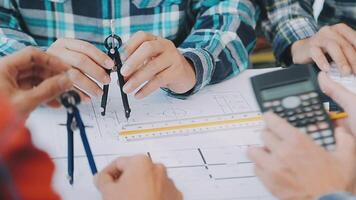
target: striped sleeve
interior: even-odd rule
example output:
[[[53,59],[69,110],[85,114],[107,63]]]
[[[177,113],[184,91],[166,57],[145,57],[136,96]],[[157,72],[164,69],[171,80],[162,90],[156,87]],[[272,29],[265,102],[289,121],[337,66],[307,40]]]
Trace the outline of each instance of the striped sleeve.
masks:
[[[240,0],[218,1],[220,0],[206,1],[194,0],[193,10],[196,12],[196,19],[191,33],[179,47],[184,56],[193,63],[196,72],[197,82],[194,88],[188,93],[181,95],[170,93],[176,97],[184,98],[189,95],[195,93],[207,85],[217,83],[234,76],[246,69],[250,66],[249,56],[255,45],[256,38],[254,32],[256,21],[256,11],[254,5],[248,0]]]
[[[299,40],[308,38],[312,36],[316,33],[318,29],[317,24],[313,16],[312,5],[313,1],[307,0],[259,0],[259,4],[264,12],[262,18],[262,28],[266,36],[270,41],[273,45],[273,49],[277,59],[286,63],[291,64],[291,60],[286,61],[285,58],[290,59],[290,55],[286,56],[289,50],[289,47],[295,42]]]
[[[2,0],[0,3],[0,56],[3,56],[11,54],[27,46],[37,46],[35,40],[30,36],[22,31],[22,29],[19,24],[19,20],[14,15],[15,11],[13,10],[9,0]]]

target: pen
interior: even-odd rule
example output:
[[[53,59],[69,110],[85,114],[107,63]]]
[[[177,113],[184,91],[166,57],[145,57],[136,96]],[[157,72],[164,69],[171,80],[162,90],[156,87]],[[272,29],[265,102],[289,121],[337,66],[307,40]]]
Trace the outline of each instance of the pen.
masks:
[[[337,120],[341,119],[349,117],[347,116],[349,115],[345,112],[330,112],[329,115],[331,120]]]

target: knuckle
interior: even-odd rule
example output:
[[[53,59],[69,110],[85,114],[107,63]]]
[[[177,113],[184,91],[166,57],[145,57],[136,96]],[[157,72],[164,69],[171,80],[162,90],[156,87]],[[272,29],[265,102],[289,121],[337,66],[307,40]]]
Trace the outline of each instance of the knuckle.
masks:
[[[327,33],[331,32],[332,30],[330,26],[325,26],[320,29],[320,33],[324,34]]]
[[[164,175],[164,177],[167,173],[166,168],[163,164],[156,164],[156,168],[159,174]]]
[[[137,156],[136,157],[136,161],[144,166],[146,166],[151,164],[151,161],[148,156],[144,155],[139,155]]]
[[[141,31],[139,31],[136,33],[138,37],[143,38],[147,38],[148,36],[149,35],[145,32],[140,30]]]
[[[345,23],[340,23],[333,26],[334,27],[337,29],[344,29],[348,27]]]
[[[143,43],[142,46],[143,49],[148,52],[152,52],[154,49],[154,47],[152,43],[153,42],[147,41]]]
[[[81,66],[83,66],[87,64],[88,62],[88,58],[87,60],[86,56],[82,55],[78,55],[77,59],[77,63],[78,67]]]

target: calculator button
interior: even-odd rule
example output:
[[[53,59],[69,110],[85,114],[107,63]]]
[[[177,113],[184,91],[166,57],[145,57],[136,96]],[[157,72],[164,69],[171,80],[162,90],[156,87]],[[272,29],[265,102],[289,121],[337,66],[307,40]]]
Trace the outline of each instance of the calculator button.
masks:
[[[296,122],[290,122],[290,123],[292,126],[297,127],[298,125],[298,123]]]
[[[307,126],[307,131],[310,132],[314,132],[318,130],[317,126],[315,125],[311,125]]]
[[[303,101],[302,104],[302,106],[306,107],[304,106],[310,106],[311,105],[310,102],[306,101]]]
[[[314,124],[318,121],[314,118],[309,118],[308,121],[308,123],[313,124]]]
[[[318,123],[319,130],[320,129],[328,129],[329,128],[329,124],[325,122],[322,122]]]
[[[293,122],[297,120],[297,117],[295,116],[290,116],[292,117],[288,117],[288,121],[291,122]]]
[[[274,110],[275,112],[279,113],[284,111],[283,107],[279,106],[277,107],[275,107]]]
[[[312,108],[315,110],[320,110],[321,109],[321,105],[319,104],[315,104],[317,105],[313,105]]]
[[[282,118],[284,118],[286,116],[285,113],[281,112],[283,113],[278,113],[278,115]]]
[[[326,137],[328,138],[324,138],[323,141],[325,144],[334,144],[335,142],[335,141],[334,137]]]
[[[308,112],[312,111],[312,108],[311,107],[305,107],[302,109],[306,112]]]
[[[296,96],[292,96],[290,97],[284,98],[282,101],[283,108],[284,107],[288,109],[294,109],[300,106],[301,102],[300,98]]]
[[[328,151],[332,151],[336,149],[336,145],[332,145],[334,144],[330,145],[330,144],[325,147]]]
[[[304,119],[300,121],[297,123],[301,126],[303,126],[307,125],[308,122],[307,119]]]
[[[264,108],[268,108],[272,107],[272,102],[266,102],[263,104]]]
[[[321,136],[320,132],[315,132],[310,134],[309,134],[313,139],[317,139],[321,137]]]
[[[307,116],[304,114],[298,114],[297,117],[299,120],[303,119]]]
[[[299,97],[303,100],[308,100],[310,98],[309,95],[308,95],[304,94],[306,95],[302,95]]]
[[[273,100],[272,104],[274,107],[282,105],[280,104],[282,103],[278,100],[274,101]]]
[[[300,132],[305,133],[307,133],[307,129],[305,127],[301,127],[299,128],[298,128]]]
[[[318,97],[318,93],[314,92],[310,92],[312,93],[309,93],[309,97],[314,98]]]
[[[326,117],[324,116],[319,116],[315,118],[318,120],[316,121],[325,121],[326,119]]]
[[[320,103],[318,99],[314,98],[316,99],[312,99],[311,102],[313,105],[319,104]]]
[[[303,110],[300,108],[296,108],[298,109],[295,109],[295,111],[298,115],[299,114],[303,113]]]
[[[307,115],[306,116],[309,118],[314,117],[314,113],[310,112],[305,114]]]
[[[314,140],[315,143],[321,146],[323,145],[323,141],[321,140]]]
[[[321,131],[321,135],[324,137],[329,137],[333,135],[333,132],[330,130],[323,130],[325,131]]]
[[[320,116],[324,114],[325,113],[320,110],[313,112],[316,114],[314,115]]]
[[[287,116],[292,116],[296,113],[294,111],[290,110],[286,112]]]

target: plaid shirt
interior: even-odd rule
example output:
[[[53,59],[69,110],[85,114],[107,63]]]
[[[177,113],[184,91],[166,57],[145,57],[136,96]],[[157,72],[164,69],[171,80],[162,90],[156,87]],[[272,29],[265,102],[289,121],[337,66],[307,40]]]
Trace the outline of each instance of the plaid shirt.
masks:
[[[249,66],[249,53],[253,50],[255,43],[255,37],[254,30],[258,16],[253,3],[248,0],[89,0],[17,0],[21,17],[15,16],[16,10],[10,0],[0,0],[0,54],[5,55],[10,54],[28,45],[37,46],[46,49],[59,38],[73,38],[88,41],[104,51],[103,41],[110,33],[110,20],[115,18],[116,28],[116,34],[120,35],[125,43],[135,32],[140,30],[173,40],[184,56],[194,64],[197,78],[197,83],[191,93],[196,92],[206,85],[217,83],[238,74]],[[19,17],[24,19],[24,23],[28,28],[29,33],[24,33],[24,26],[21,27]],[[174,94],[177,98],[180,95]]]
[[[273,44],[273,49],[278,60],[283,61],[288,64],[291,64],[290,49],[291,44],[299,40],[313,36],[318,31],[319,27],[326,25],[330,25],[338,23],[345,23],[354,28],[356,28],[356,0],[325,0],[324,6],[317,23],[313,15],[313,0],[258,0],[262,11],[262,28],[264,31],[266,36]]]

